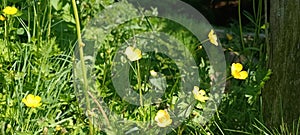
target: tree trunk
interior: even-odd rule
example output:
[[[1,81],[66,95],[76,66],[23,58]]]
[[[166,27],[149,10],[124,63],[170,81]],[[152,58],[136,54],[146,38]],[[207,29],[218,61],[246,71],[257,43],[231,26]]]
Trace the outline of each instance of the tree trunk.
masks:
[[[268,59],[268,66],[272,71],[272,75],[270,81],[266,83],[266,87],[263,91],[263,112],[264,120],[267,126],[278,129],[280,125],[283,122],[287,124],[290,130],[292,126],[293,122],[297,122],[300,116],[300,10],[300,0],[272,0],[270,3],[270,43]]]

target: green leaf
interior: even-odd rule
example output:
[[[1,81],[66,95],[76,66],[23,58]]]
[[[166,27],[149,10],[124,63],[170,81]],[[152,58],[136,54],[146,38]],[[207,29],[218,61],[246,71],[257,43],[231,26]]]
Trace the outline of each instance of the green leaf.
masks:
[[[58,0],[52,0],[50,1],[52,6],[53,6],[56,11],[57,9],[57,11],[62,9],[62,3]]]
[[[164,77],[160,77],[156,78],[154,77],[149,79],[150,83],[160,90],[165,90],[166,88],[166,84],[167,84],[166,82],[166,78]]]

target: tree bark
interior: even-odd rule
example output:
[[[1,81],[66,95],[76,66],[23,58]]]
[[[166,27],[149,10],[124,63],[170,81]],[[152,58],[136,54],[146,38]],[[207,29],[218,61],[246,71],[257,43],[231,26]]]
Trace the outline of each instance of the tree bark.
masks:
[[[300,115],[300,10],[300,0],[272,0],[270,3],[270,44],[268,58],[268,66],[272,71],[272,75],[270,79],[266,84],[265,88],[262,93],[263,101],[263,112],[264,120],[267,126],[273,128],[279,129],[280,124],[286,123],[291,131],[293,122],[298,122]]]

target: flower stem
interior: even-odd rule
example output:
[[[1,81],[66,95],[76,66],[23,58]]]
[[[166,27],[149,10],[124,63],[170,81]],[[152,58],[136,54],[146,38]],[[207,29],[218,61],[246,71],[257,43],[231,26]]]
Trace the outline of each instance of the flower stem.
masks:
[[[91,97],[92,99],[96,104],[98,108],[102,114],[105,120],[107,125],[109,126],[107,127],[110,127],[110,123],[108,117],[105,112],[102,106],[101,105],[93,95],[89,92],[88,93]]]
[[[48,2],[49,9],[48,13],[49,11],[48,16],[48,24],[49,22],[48,27],[47,33],[48,41],[50,41],[51,28],[51,24],[52,20],[51,22],[52,18],[52,13],[51,15],[52,11],[52,5],[49,3]]]
[[[28,126],[30,122],[31,117],[33,110],[33,108],[30,108],[29,113],[28,119],[25,129],[26,132],[27,130]]]
[[[205,39],[203,42],[202,40],[200,44],[203,44],[208,41],[209,41],[209,38]]]
[[[35,5],[33,7],[34,12],[34,16],[33,20],[34,18],[33,27],[33,34],[32,34],[34,38],[38,38],[36,36],[36,26],[38,21],[36,20],[38,20],[37,17],[37,13]]]
[[[226,78],[226,81],[232,78],[234,76],[230,76]]]
[[[242,46],[242,50],[246,49],[245,48],[244,42],[243,39],[242,22],[241,21],[241,0],[239,0],[238,3],[238,12],[239,24],[240,38]]]
[[[137,61],[137,76],[138,86],[140,98],[140,105],[143,106],[143,98],[141,86],[141,81],[140,70],[139,61]]]
[[[9,55],[8,56],[8,60],[11,61],[11,45],[10,47],[11,43],[10,44],[9,39],[8,35],[10,31],[9,23],[10,24],[11,23],[11,19],[9,15],[7,18],[7,20],[5,20],[4,25],[5,25],[4,28],[5,29],[4,32],[5,30],[4,34],[5,46],[9,49],[7,50]]]
[[[77,35],[79,47],[79,52],[82,69],[83,79],[84,88],[84,92],[87,108],[87,112],[90,112],[91,108],[90,103],[88,92],[88,83],[87,78],[85,65],[84,60],[84,52],[83,50],[84,44],[82,40],[81,34],[80,23],[78,13],[76,2],[75,0],[72,0],[72,2],[74,13],[76,24]],[[94,134],[93,130],[92,119],[91,117],[88,117],[89,123],[89,134],[92,135]]]
[[[5,21],[4,24],[4,39],[7,40],[7,30],[8,32],[7,27],[7,21]]]

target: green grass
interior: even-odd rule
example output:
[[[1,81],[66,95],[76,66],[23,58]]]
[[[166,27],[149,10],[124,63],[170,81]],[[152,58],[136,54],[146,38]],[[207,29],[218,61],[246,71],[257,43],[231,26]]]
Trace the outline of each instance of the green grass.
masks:
[[[227,77],[226,88],[220,104],[213,116],[206,124],[199,124],[204,122],[201,116],[207,107],[206,103],[195,101],[191,94],[193,86],[189,90],[180,91],[183,86],[181,82],[182,75],[188,76],[191,70],[179,67],[187,63],[174,61],[168,56],[188,57],[183,51],[176,51],[183,48],[172,48],[175,39],[185,45],[187,49],[195,60],[199,78],[196,82],[199,87],[205,90],[207,95],[211,97],[211,78],[212,68],[203,45],[193,34],[176,22],[156,17],[136,18],[116,26],[112,23],[126,18],[121,18],[125,15],[135,16],[140,13],[156,16],[156,10],[136,11],[129,4],[120,3],[118,9],[109,12],[103,9],[114,3],[109,0],[103,1],[92,1],[84,0],[77,4],[81,26],[84,32],[83,41],[86,45],[84,49],[84,61],[86,65],[89,90],[90,95],[91,109],[86,110],[87,100],[82,94],[87,90],[83,88],[82,69],[76,48],[76,30],[73,9],[71,2],[54,0],[50,2],[41,2],[30,0],[24,2],[18,1],[14,2],[3,0],[0,7],[1,11],[7,6],[16,6],[19,10],[16,15],[5,15],[6,20],[0,22],[0,53],[0,134],[83,134],[87,134],[92,131],[96,134],[118,134],[122,133],[137,134],[154,127],[161,130],[151,130],[151,134],[164,134],[168,128],[169,134],[207,134],[288,134],[293,132],[287,130],[283,123],[282,128],[277,130],[269,129],[264,126],[261,111],[261,91],[265,82],[269,79],[270,73],[265,67],[264,63],[265,59],[264,53],[265,47],[264,40],[256,36],[252,39],[246,39],[242,48],[240,44],[240,29],[234,25],[225,32],[233,34],[233,39],[220,38],[226,58]],[[176,52],[169,56],[155,51],[149,52],[143,52],[142,59],[130,63],[120,51],[125,50],[126,46],[136,43],[144,43],[143,39],[135,40],[130,39],[135,35],[153,31],[165,33],[172,36],[171,40],[153,42],[162,44],[155,49],[161,50],[166,49]],[[130,86],[139,96],[130,98],[140,101],[140,96],[149,93],[165,89],[159,97],[138,102],[144,106],[135,105],[130,103],[122,97],[118,95],[116,87],[113,81],[118,79],[123,72],[129,72],[127,77],[130,82]],[[180,122],[177,127],[159,128],[154,120],[158,110],[167,109],[174,121],[182,118],[186,113],[180,112],[194,104],[190,109],[192,113]],[[231,78],[230,67],[233,62],[241,62],[250,76],[245,80],[238,80]],[[29,108],[21,101],[27,94],[33,94],[42,97],[42,106],[35,108]],[[116,16],[103,19],[95,23],[112,24],[107,27],[111,30],[106,32],[101,28],[92,25],[88,23],[93,17],[99,17],[96,13],[100,13],[104,16]],[[148,81],[150,77],[150,69],[159,72],[159,79],[154,78],[152,84]],[[251,25],[244,32],[253,32],[257,34],[261,32],[260,27]],[[260,25],[261,16],[254,16],[252,22]],[[182,17],[181,20],[193,24],[193,21]],[[126,61],[122,64],[122,59],[115,59],[116,56],[123,57]],[[93,129],[89,126],[90,120],[94,122]],[[294,129],[298,129],[300,124],[295,124]],[[139,122],[133,122],[127,121],[121,122],[125,119]],[[162,85],[161,81],[166,81],[166,85]],[[198,28],[208,29],[203,25]],[[92,37],[96,32],[99,37]],[[100,45],[95,47],[89,45]],[[257,14],[261,14],[259,9]]]

